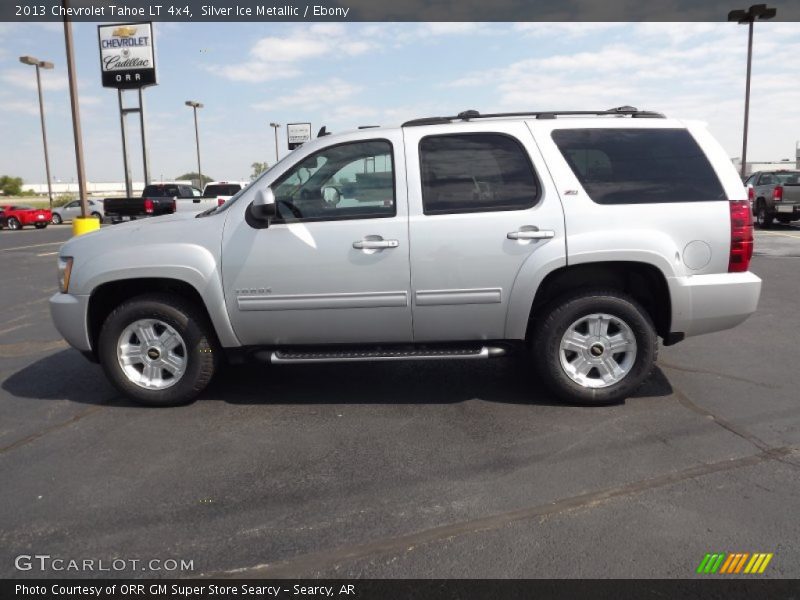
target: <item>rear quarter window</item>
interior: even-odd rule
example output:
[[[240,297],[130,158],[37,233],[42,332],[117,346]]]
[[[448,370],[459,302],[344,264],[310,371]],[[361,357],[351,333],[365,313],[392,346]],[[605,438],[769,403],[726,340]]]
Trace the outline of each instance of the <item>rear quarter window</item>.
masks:
[[[593,201],[600,204],[635,204],[727,200],[724,190],[714,170],[700,147],[686,129],[605,129],[565,129],[553,131],[552,137],[571,169]]]

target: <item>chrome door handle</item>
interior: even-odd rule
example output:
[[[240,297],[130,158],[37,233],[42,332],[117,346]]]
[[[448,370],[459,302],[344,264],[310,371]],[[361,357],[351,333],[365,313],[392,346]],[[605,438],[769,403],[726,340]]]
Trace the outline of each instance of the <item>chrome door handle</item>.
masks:
[[[372,240],[367,239],[353,242],[352,247],[359,250],[373,250],[391,248],[396,248],[400,245],[398,240]]]
[[[524,229],[517,231],[508,233],[507,238],[511,240],[528,240],[547,239],[554,238],[555,234],[554,230],[529,230]]]

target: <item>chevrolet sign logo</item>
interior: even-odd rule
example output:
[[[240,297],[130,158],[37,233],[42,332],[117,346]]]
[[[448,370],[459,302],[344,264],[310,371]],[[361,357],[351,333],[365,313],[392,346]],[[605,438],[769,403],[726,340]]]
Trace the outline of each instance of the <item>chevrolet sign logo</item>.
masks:
[[[137,32],[137,28],[132,26],[122,26],[113,30],[112,36],[117,37],[123,37],[125,38],[134,36]]]

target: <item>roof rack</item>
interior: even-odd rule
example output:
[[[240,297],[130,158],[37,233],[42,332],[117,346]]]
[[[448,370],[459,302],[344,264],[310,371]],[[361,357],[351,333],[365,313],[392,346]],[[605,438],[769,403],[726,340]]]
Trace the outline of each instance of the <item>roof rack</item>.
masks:
[[[415,119],[403,123],[402,127],[408,127],[441,124],[448,124],[454,121],[468,121],[475,119],[510,117],[532,117],[538,119],[553,119],[559,116],[629,116],[633,118],[666,118],[662,113],[650,111],[641,111],[631,106],[623,106],[610,109],[593,111],[545,111],[481,114],[475,110],[464,111],[455,116],[445,117],[431,117]]]

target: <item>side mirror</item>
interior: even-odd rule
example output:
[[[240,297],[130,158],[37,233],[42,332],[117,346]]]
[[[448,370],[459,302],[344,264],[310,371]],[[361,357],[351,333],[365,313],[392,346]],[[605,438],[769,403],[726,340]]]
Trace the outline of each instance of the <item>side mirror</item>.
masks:
[[[277,215],[277,208],[275,196],[271,188],[258,191],[251,207],[251,214],[256,220],[268,222]]]

